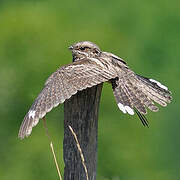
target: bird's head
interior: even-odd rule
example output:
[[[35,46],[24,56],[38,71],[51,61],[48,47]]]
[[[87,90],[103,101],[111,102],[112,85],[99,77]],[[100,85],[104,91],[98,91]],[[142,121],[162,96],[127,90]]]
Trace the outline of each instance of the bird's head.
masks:
[[[75,43],[71,46],[68,48],[72,51],[73,59],[74,60],[78,60],[82,58],[89,57],[97,57],[99,56],[101,52],[98,46],[95,44],[91,42],[87,41],[80,41],[82,42]]]

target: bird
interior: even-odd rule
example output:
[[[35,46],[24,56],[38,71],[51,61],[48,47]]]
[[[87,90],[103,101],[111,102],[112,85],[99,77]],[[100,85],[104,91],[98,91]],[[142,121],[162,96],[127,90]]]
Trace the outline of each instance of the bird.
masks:
[[[73,62],[67,65],[62,66],[53,73],[49,77],[46,81],[42,90],[37,97],[34,102],[25,116],[20,128],[18,136],[21,140],[22,139],[29,136],[32,132],[32,128],[38,124],[39,120],[44,118],[46,114],[52,110],[52,108],[56,107],[61,104],[79,91],[95,86],[102,83],[107,82],[111,83],[114,96],[119,109],[124,113],[132,115],[137,114],[141,121],[144,126],[148,126],[148,122],[145,116],[147,113],[147,108],[156,113],[159,109],[155,103],[165,106],[170,103],[172,98],[171,93],[166,86],[155,80],[150,78],[147,78],[137,74],[130,69],[125,61],[121,58],[109,52],[105,52],[101,51],[99,47],[95,44],[89,41],[80,41],[70,46],[69,49],[72,53]]]

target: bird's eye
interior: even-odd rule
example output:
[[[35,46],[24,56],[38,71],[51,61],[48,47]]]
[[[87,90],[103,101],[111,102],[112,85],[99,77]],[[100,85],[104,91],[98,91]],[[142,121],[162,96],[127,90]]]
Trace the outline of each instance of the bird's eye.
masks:
[[[86,46],[84,47],[80,47],[80,50],[85,50],[90,48]]]
[[[83,47],[80,47],[80,50],[85,50],[87,48]]]

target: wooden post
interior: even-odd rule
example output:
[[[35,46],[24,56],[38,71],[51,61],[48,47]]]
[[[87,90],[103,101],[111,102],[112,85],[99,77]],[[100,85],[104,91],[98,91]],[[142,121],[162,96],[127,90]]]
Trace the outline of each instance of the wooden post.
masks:
[[[77,146],[76,142],[73,135],[68,126],[70,125],[74,131],[77,136],[85,160],[85,164],[88,172],[89,180],[95,180],[96,178],[97,151],[97,144],[98,122],[98,112],[101,93],[102,88],[102,84],[84,90],[79,92],[64,103],[64,137],[63,148],[65,168],[64,169],[64,180],[87,180],[86,174],[82,162]]]

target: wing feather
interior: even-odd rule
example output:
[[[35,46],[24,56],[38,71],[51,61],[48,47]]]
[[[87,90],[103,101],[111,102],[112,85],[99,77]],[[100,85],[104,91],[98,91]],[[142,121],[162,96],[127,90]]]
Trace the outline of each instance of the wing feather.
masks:
[[[52,108],[57,106],[61,103],[68,99],[78,91],[88,88],[117,77],[117,74],[115,70],[109,69],[100,62],[97,64],[91,58],[80,60],[68,65],[61,67],[48,78],[45,83],[45,86],[38,96],[35,100],[27,114],[25,116],[20,128],[19,133],[19,138],[23,138],[30,135],[33,127],[37,125],[38,121],[45,116],[47,112],[51,111]]]
[[[129,107],[134,109],[137,114],[144,125],[148,125],[148,124],[147,120],[143,114],[147,114],[145,106],[146,107],[147,107],[152,111],[156,112],[159,108],[153,103],[155,102],[163,106],[165,106],[171,101],[172,97],[170,96],[171,92],[167,89],[168,88],[160,83],[160,82],[137,75],[127,67],[126,69],[121,68],[118,73],[118,78],[117,78],[110,82],[112,82],[112,86],[114,95],[117,103],[119,107],[124,113],[128,112],[126,107],[127,105],[127,101],[129,101]],[[132,111],[128,111],[131,113],[128,113],[133,115]]]

